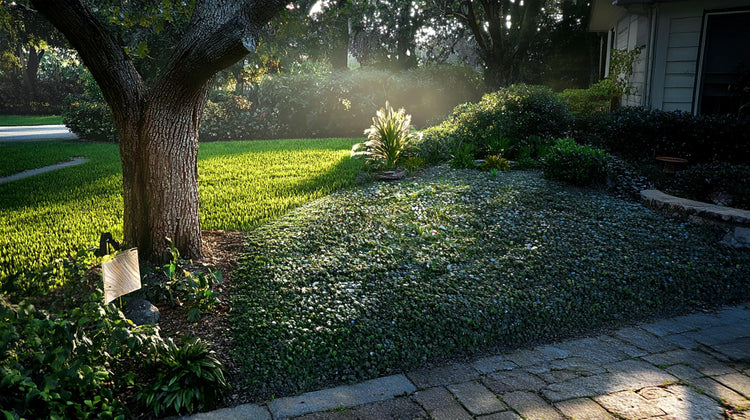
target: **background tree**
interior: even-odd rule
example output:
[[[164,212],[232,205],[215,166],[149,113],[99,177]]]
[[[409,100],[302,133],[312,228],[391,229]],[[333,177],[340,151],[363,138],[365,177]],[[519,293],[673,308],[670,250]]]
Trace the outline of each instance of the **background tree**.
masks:
[[[124,219],[124,240],[126,244],[139,247],[141,255],[154,258],[165,257],[169,238],[187,258],[200,257],[202,252],[197,181],[198,131],[213,76],[219,71],[231,65],[256,48],[262,28],[286,3],[279,0],[254,0],[242,1],[216,0],[137,2],[132,3],[142,6],[144,20],[137,20],[138,26],[151,27],[158,33],[158,24],[175,23],[175,40],[167,50],[172,51],[152,77],[144,78],[134,63],[133,52],[124,49],[121,41],[122,27],[137,23],[125,13],[117,13],[115,2],[72,0],[30,0],[33,7],[39,11],[64,35],[78,52],[95,79],[112,111],[119,137],[123,179]],[[104,12],[110,19],[103,19],[94,12]],[[147,55],[147,51],[141,48],[134,53]],[[186,17],[182,19],[173,18],[173,14]]]
[[[522,67],[531,46],[539,31],[538,22],[544,4],[544,0],[526,0],[522,1],[504,0],[434,0],[437,7],[447,16],[455,19],[467,28],[476,42],[479,55],[483,61],[486,81],[491,89],[522,81]]]

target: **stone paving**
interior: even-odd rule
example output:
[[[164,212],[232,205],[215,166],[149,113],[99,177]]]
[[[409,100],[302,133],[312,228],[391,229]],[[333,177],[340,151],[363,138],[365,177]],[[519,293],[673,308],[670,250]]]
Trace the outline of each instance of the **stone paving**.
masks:
[[[301,420],[398,419],[482,419],[486,420],[623,419],[633,420],[722,419],[750,420],[750,303],[726,308],[712,313],[697,313],[649,323],[642,323],[597,336],[550,344],[479,359],[469,363],[457,363],[376,379],[358,384],[276,399],[265,404],[250,404],[194,415],[190,419],[279,419],[292,418]]]

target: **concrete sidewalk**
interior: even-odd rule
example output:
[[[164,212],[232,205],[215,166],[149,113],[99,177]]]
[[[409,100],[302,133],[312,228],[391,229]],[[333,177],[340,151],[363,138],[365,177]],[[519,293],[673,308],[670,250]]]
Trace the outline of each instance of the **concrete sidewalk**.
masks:
[[[79,138],[74,134],[64,125],[40,125],[38,126],[6,126],[0,127],[0,142],[24,142],[50,140],[74,140]]]
[[[750,419],[750,302],[744,305],[724,308],[714,313],[700,313],[631,326],[594,337],[571,340],[479,359],[469,363],[459,363],[386,377],[360,383],[278,399],[262,404],[249,404],[186,417],[194,420],[243,419],[473,419],[499,420],[574,419]]]

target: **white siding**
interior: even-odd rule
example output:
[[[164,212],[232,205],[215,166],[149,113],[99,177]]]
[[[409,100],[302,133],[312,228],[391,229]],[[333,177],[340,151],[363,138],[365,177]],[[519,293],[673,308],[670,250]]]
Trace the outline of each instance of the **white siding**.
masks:
[[[620,49],[632,50],[636,48],[647,44],[649,27],[647,17],[636,15],[629,15],[617,23],[616,28],[616,33],[615,48]],[[633,64],[633,73],[630,78],[631,93],[623,97],[621,103],[624,106],[637,106],[644,105],[645,78],[646,76],[646,59],[647,53],[644,49],[641,53],[635,60]]]
[[[702,16],[672,17],[668,19],[668,37],[666,57],[666,71],[664,76],[663,99],[663,109],[668,110],[679,110],[690,111],[692,107],[697,63],[699,50]],[[695,11],[702,14],[702,10]]]

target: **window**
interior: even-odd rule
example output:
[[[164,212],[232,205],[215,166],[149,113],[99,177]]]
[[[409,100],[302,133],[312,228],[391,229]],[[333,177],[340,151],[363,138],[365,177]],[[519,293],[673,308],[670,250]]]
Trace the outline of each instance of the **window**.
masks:
[[[750,103],[750,10],[726,12],[712,12],[705,15],[703,34],[703,52],[699,70],[699,88],[696,107],[700,114],[736,114],[742,105]]]

